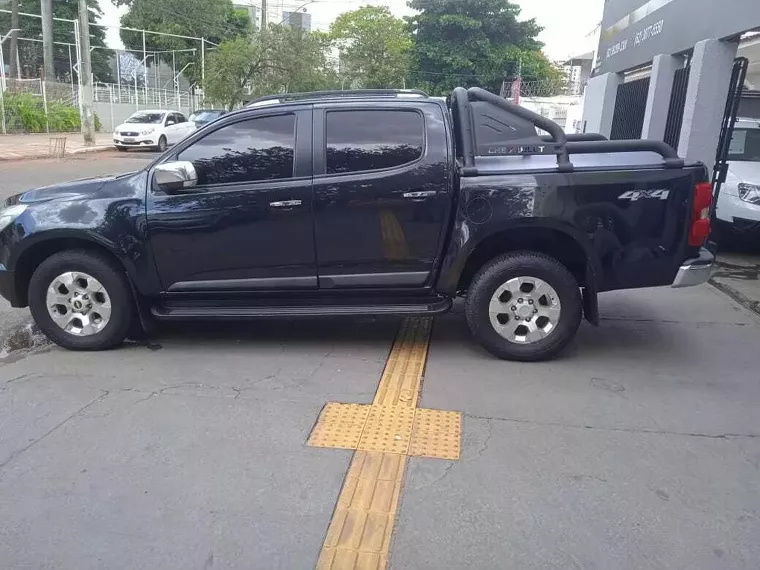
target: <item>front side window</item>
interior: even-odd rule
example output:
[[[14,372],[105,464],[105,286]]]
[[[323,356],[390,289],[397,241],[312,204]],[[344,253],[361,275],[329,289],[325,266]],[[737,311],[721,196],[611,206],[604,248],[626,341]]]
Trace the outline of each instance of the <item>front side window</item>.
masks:
[[[183,114],[179,113],[175,113],[175,119],[178,124],[187,122],[187,121]]]
[[[727,160],[732,161],[737,161],[760,162],[760,128],[735,128],[732,137],[728,152]]]
[[[328,174],[368,171],[396,167],[413,162],[423,156],[424,128],[423,117],[417,111],[384,110],[328,111],[326,121],[326,165]]]
[[[192,162],[197,172],[199,185],[209,185],[284,179],[293,177],[296,115],[287,114],[275,116],[256,118],[227,125],[209,134],[182,151],[178,156],[178,160]]]
[[[164,121],[165,114],[161,113],[153,113],[143,112],[141,113],[136,113],[134,114],[126,120],[126,123],[135,124],[160,124]]]

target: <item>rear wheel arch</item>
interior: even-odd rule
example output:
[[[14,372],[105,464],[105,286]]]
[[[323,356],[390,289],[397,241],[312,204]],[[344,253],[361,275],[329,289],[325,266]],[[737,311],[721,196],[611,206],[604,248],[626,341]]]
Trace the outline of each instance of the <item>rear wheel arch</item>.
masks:
[[[497,231],[483,238],[471,251],[460,274],[457,287],[458,291],[466,291],[478,271],[493,259],[501,255],[517,251],[531,251],[548,255],[565,265],[581,287],[589,288],[596,292],[598,280],[601,273],[601,266],[591,244],[584,237],[566,229],[534,224],[521,224],[502,230]]]

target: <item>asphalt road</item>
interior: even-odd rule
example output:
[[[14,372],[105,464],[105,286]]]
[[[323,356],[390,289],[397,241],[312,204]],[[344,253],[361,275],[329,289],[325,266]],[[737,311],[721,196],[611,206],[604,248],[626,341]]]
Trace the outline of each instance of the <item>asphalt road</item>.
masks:
[[[420,405],[464,413],[461,461],[410,458],[391,549],[390,567],[398,570],[436,568],[755,569],[760,567],[760,332],[760,319],[711,286],[684,290],[654,289],[604,294],[601,299],[602,327],[584,325],[568,353],[556,362],[536,364],[504,363],[489,356],[469,338],[460,307],[435,322]],[[189,325],[161,330],[154,343],[99,353],[72,353],[45,345],[3,353],[0,362],[0,567],[85,569],[313,569],[351,456],[349,451],[305,447],[304,443],[324,402],[370,403],[399,322],[366,319],[264,322],[233,325]],[[133,168],[143,159],[103,157],[42,168],[31,162],[10,174],[0,163],[2,189]]]

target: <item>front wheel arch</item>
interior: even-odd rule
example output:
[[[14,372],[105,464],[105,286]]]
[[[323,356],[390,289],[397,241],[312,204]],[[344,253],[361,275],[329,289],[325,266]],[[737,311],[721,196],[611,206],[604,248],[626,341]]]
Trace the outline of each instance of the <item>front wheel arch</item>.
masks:
[[[131,281],[130,277],[122,260],[109,249],[101,244],[86,239],[66,237],[56,237],[35,243],[23,251],[15,262],[14,266],[15,276],[15,286],[18,296],[20,308],[28,306],[28,288],[32,275],[38,266],[51,256],[66,250],[83,250],[95,252],[107,257],[123,269],[127,275],[127,279]]]

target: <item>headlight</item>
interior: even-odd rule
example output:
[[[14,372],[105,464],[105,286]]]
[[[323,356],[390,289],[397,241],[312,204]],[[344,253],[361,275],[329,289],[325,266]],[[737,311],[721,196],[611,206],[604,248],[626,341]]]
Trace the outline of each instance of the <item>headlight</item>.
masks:
[[[10,224],[20,215],[27,209],[27,205],[19,204],[17,205],[11,206],[0,210],[0,231],[4,230]]]
[[[751,203],[760,205],[760,185],[751,184],[743,183],[739,183],[738,186],[739,196],[741,200]]]
[[[151,128],[141,131],[142,136],[143,135],[148,135],[152,134],[155,130],[155,128]]]

